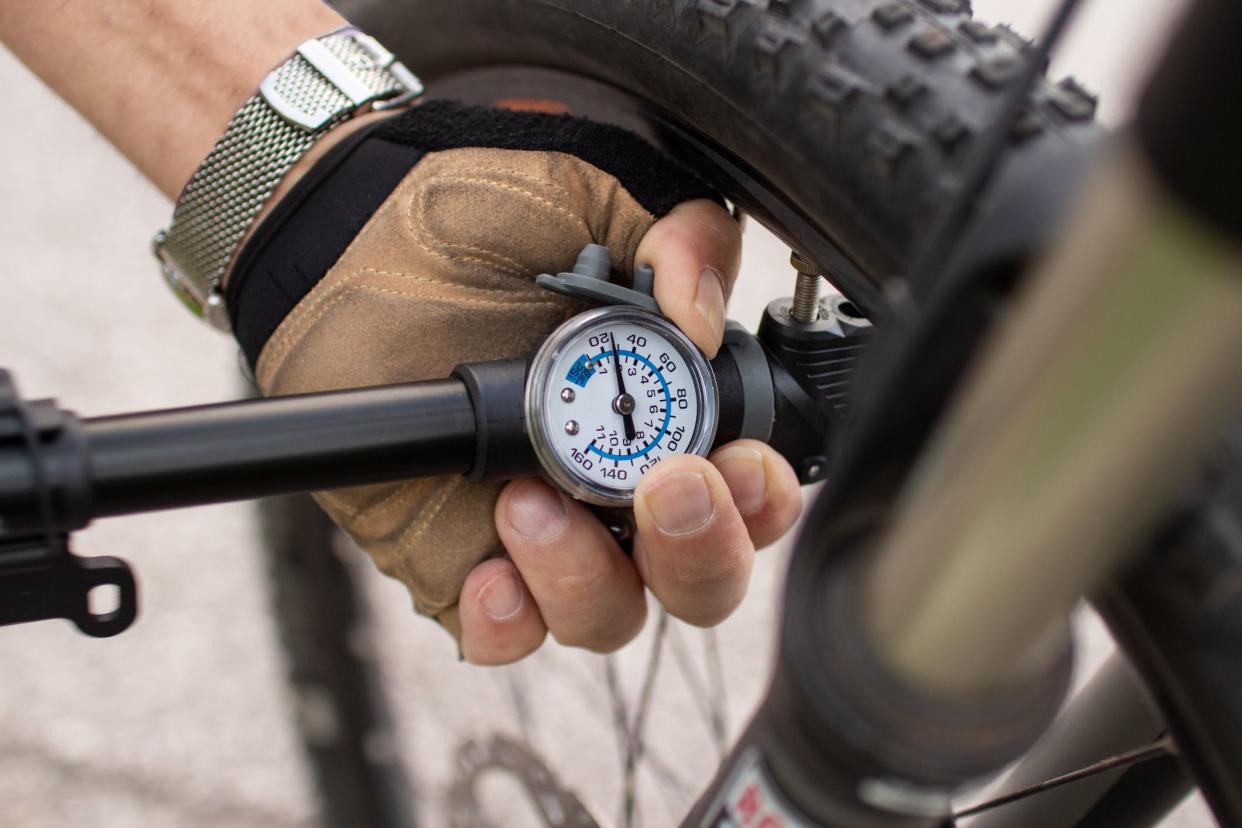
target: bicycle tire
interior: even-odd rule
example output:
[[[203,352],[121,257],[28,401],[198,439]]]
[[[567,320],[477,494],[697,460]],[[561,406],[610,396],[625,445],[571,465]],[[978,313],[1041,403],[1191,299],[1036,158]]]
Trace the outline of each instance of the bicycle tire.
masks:
[[[263,499],[257,503],[272,618],[283,652],[295,726],[320,805],[318,821],[321,825],[360,828],[413,828],[415,804],[406,771],[394,750],[385,750],[393,720],[375,663],[374,648],[368,645],[370,620],[366,597],[355,574],[337,552],[338,531],[328,516],[306,494]]]
[[[923,233],[952,201],[967,159],[1016,80],[1027,41],[1007,27],[993,27],[973,20],[968,0],[546,0],[402,0],[344,0],[341,11],[385,42],[435,89],[443,78],[483,66],[540,66],[598,80],[639,100],[653,119],[689,127],[725,160],[737,163],[769,192],[788,195],[787,214],[759,216],[770,229],[829,269],[832,282],[865,311],[875,315],[886,305],[885,292],[909,273]],[[1072,80],[1038,83],[1001,159],[995,182],[1014,182],[1003,198],[985,199],[977,214],[1024,201],[1024,191],[1043,187],[1046,169],[1068,154],[1079,159],[1096,134],[1094,97]],[[1018,220],[1030,223],[1030,246],[1048,223],[1031,212]]]

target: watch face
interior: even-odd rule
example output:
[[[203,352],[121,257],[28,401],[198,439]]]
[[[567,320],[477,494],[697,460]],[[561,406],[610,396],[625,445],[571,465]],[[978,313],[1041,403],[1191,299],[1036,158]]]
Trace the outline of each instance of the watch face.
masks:
[[[633,492],[642,476],[667,457],[684,453],[706,454],[715,435],[717,398],[714,376],[703,354],[663,316],[634,308],[618,307],[592,311],[572,319],[551,335],[534,359],[526,397],[528,426],[535,449],[549,476],[575,497],[602,505],[624,505],[632,502]]]

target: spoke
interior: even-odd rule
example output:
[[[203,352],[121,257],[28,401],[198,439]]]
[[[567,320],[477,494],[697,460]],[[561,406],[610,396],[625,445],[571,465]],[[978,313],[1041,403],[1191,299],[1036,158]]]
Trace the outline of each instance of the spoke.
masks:
[[[633,828],[635,823],[637,799],[636,782],[636,771],[643,754],[643,734],[661,659],[662,646],[668,627],[668,613],[661,607],[659,614],[632,725],[625,726],[624,719],[625,713],[623,703],[619,708],[626,734],[623,779],[622,825],[626,828]],[[620,698],[619,685],[613,668],[609,677],[610,691],[616,686],[615,697]]]
[[[521,665],[514,664],[504,670],[506,688],[515,710],[523,740],[531,749],[535,749],[533,711],[526,692],[526,687],[520,672]]]
[[[676,819],[683,817],[694,799],[697,789],[692,789],[673,767],[649,748],[644,754],[644,760],[663,793],[665,803],[672,817]]]
[[[697,787],[692,787],[681,775],[675,764],[664,758],[657,746],[643,744],[639,750],[641,759],[652,771],[651,776],[655,783],[670,819],[674,821],[682,815],[697,793]],[[607,654],[603,658],[605,687],[608,700],[608,715],[616,735],[622,765],[626,762],[634,735],[615,657]],[[550,671],[553,675],[564,676],[566,671],[585,696],[595,695],[599,690],[599,680],[583,670],[584,662],[578,658],[565,658],[560,669]],[[510,695],[520,719],[519,698],[526,704],[530,730],[534,730],[535,718],[530,715],[529,696],[524,674],[515,678],[517,685]],[[528,726],[520,721],[524,738]],[[513,665],[509,670],[523,665]]]
[[[640,695],[639,705],[636,711],[634,724],[632,729],[637,752],[641,758],[642,748],[642,737],[653,694],[655,682],[659,667],[662,648],[669,624],[669,615],[662,607],[659,611],[657,624],[648,661],[644,682]]]
[[[977,814],[984,811],[1038,794],[1054,788],[1114,769],[1176,753],[1170,737],[1166,737],[1150,745],[1113,756],[1076,770],[1024,788],[957,812],[952,815],[954,819]]]
[[[727,685],[725,681],[717,628],[710,628],[702,632],[711,688],[709,695],[715,715],[713,721],[713,731],[720,757],[723,762],[729,750],[728,725]]]
[[[643,744],[641,757],[651,769],[671,813],[680,814],[696,793],[674,769],[674,765],[663,758],[655,747]],[[629,716],[613,658],[605,656],[605,681],[611,706],[611,714],[621,753],[622,764],[625,764],[633,738],[632,728],[628,724]]]
[[[692,661],[689,650],[682,636],[678,625],[671,625],[668,634],[670,646],[676,663],[682,676],[686,683],[697,708],[703,717],[708,728],[721,759],[724,759],[724,731],[722,718],[717,704],[718,700],[710,693]]]
[[[628,714],[616,667],[615,655],[609,654],[604,657],[605,681],[611,703],[613,718],[613,726],[617,739],[623,765],[629,752],[631,739],[628,724]]]

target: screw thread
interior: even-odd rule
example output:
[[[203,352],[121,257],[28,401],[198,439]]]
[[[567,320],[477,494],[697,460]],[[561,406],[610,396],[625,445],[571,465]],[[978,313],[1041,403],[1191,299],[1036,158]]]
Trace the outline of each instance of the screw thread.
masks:
[[[813,274],[798,273],[790,314],[795,321],[806,323],[812,323],[818,320],[820,315],[819,301],[821,277]]]

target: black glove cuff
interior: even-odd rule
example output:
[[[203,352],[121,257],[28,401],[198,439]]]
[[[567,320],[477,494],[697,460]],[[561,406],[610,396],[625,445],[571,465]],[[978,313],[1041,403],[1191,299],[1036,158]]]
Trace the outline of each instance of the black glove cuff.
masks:
[[[707,185],[632,132],[570,116],[475,107],[447,101],[430,101],[354,133],[327,153],[271,212],[243,247],[227,284],[226,297],[234,332],[252,369],[265,343],[288,313],[318,283],[413,166],[429,152],[472,147],[570,153],[614,176],[638,203],[659,218],[681,202],[698,198],[721,199]]]

